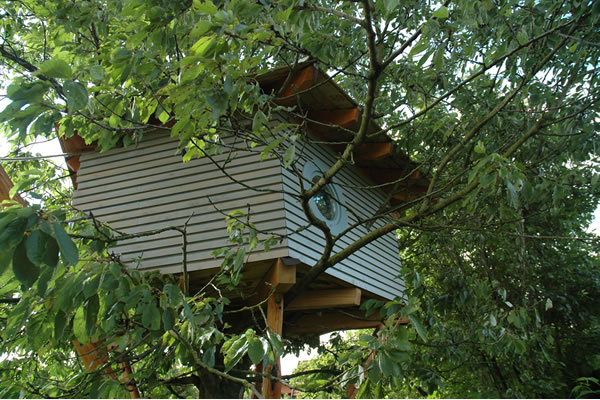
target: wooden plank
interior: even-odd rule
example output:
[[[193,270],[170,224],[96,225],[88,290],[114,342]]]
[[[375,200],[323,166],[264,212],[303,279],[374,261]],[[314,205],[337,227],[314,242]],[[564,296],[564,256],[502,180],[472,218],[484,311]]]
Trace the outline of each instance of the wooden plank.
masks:
[[[283,328],[284,302],[283,293],[276,293],[268,298],[267,303],[267,323],[271,331],[282,336]],[[275,399],[279,399],[281,396],[281,389],[282,385],[279,380],[273,380],[265,376],[262,381],[261,392],[264,398]],[[274,375],[281,379],[281,365],[280,356],[275,350],[274,352],[275,359],[273,365],[268,365],[265,369],[265,373]]]
[[[316,82],[318,72],[311,64],[298,72],[293,76],[286,89],[284,89],[278,99],[274,100],[279,104],[284,105],[296,104],[296,99],[293,95],[308,89]]]
[[[372,161],[381,160],[386,158],[392,155],[393,149],[393,142],[388,142],[386,143],[366,143],[359,145],[355,153],[355,160],[360,161]]]
[[[297,297],[286,307],[286,311],[309,310],[333,308],[345,308],[349,307],[360,306],[361,294],[361,290],[357,288],[345,288],[343,289],[319,290],[308,291],[302,294]]]
[[[282,335],[283,331],[284,305],[284,298],[283,294],[289,290],[296,282],[296,265],[286,265],[281,258],[278,258],[274,264],[262,280],[262,283],[257,287],[256,292],[260,299],[269,296],[267,302],[267,324],[272,332]],[[265,377],[262,382],[261,391],[264,398],[281,398],[281,383]],[[265,368],[266,373],[281,377],[281,368],[279,355],[275,353],[275,360],[274,365],[270,365]]]
[[[322,334],[333,331],[355,329],[373,328],[378,326],[382,322],[383,318],[377,314],[367,317],[363,311],[353,311],[352,313],[348,312],[335,312],[316,314],[310,314],[304,315],[294,322],[293,325],[286,326],[286,336],[292,336],[308,334]]]
[[[313,111],[308,114],[308,118],[322,123],[324,124],[341,126],[345,128],[357,123],[360,121],[360,112],[357,106],[355,108],[339,110],[317,111]],[[319,126],[316,123],[315,126]]]
[[[256,302],[260,302],[272,293],[286,293],[296,282],[296,265],[286,265],[279,257],[271,268],[262,280],[261,284],[256,289],[256,293],[258,297]]]

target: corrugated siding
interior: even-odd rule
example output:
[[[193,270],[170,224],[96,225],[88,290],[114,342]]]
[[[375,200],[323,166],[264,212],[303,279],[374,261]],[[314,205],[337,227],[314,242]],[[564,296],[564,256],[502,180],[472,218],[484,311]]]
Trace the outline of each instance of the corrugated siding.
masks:
[[[81,167],[78,173],[78,188],[74,194],[73,205],[79,210],[92,211],[99,220],[107,223],[114,229],[127,233],[138,233],[173,226],[181,226],[194,213],[188,224],[188,267],[189,271],[219,267],[222,260],[214,258],[210,253],[214,250],[229,245],[224,214],[241,208],[245,213],[250,206],[251,220],[260,231],[285,234],[285,213],[282,200],[282,180],[280,164],[276,159],[260,162],[260,153],[244,151],[216,156],[215,160],[221,163],[229,159],[225,170],[236,180],[245,183],[248,187],[235,183],[207,158],[197,159],[183,163],[180,155],[176,155],[177,141],[164,134],[152,134],[136,147],[124,149],[114,149],[104,153],[88,153],[81,156]],[[165,273],[182,272],[181,235],[175,231],[168,231],[156,235],[123,241],[112,249],[126,261],[141,259],[140,269],[158,269]],[[287,256],[287,244],[285,240],[267,252],[260,249],[250,254],[248,261],[252,261]],[[250,188],[273,190],[277,192],[260,192]]]
[[[392,232],[365,246],[338,264],[328,269],[326,273],[361,288],[389,299],[393,298],[402,294],[404,287],[403,281],[397,277],[401,265],[397,241]],[[324,246],[324,238],[319,228],[313,227],[297,233],[291,233],[308,223],[299,202],[293,195],[299,192],[298,178],[290,171],[283,168],[284,195],[290,257],[296,258],[309,265],[313,265],[318,261]],[[342,190],[347,210],[349,226],[356,223],[358,219],[367,218],[375,214],[383,202],[385,197],[382,191],[377,189],[361,189],[357,188],[374,185],[354,167],[346,166],[334,178],[334,182],[338,184]],[[336,161],[336,155],[325,146],[298,141],[296,151],[299,156],[296,166],[300,172],[306,161],[318,159],[330,166]],[[368,230],[362,225],[345,234],[334,247],[334,252],[338,251],[365,235]],[[382,222],[378,220],[374,227],[382,226]]]

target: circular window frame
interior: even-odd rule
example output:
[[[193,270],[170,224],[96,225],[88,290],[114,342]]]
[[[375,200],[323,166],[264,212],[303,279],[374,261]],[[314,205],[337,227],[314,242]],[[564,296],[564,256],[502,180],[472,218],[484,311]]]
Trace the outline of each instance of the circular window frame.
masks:
[[[344,231],[348,225],[347,213],[345,205],[345,201],[341,187],[331,180],[326,186],[329,197],[333,197],[333,218],[327,218],[320,210],[316,203],[315,195],[309,201],[309,206],[314,215],[320,220],[326,223],[330,230],[332,235],[337,235]],[[303,168],[304,187],[308,185],[312,186],[314,179],[322,177],[324,171],[328,169],[326,165],[319,160],[312,160],[306,162]]]

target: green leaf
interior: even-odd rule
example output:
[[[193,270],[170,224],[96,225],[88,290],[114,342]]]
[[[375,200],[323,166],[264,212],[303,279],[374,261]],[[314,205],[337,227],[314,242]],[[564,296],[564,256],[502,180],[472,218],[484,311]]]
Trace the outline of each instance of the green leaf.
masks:
[[[67,102],[69,112],[73,112],[78,111],[86,107],[88,102],[88,94],[87,90],[84,85],[78,82],[70,81],[66,81],[63,85],[63,89]]]
[[[142,319],[142,324],[147,328],[151,330],[156,330],[160,328],[161,319],[161,315],[158,308],[152,303],[147,303],[143,310]]]
[[[39,69],[35,74],[41,74],[47,77],[51,78],[68,79],[72,79],[72,71],[68,63],[63,60],[57,58],[53,58],[48,60],[41,64]]]
[[[268,333],[268,337],[272,346],[277,354],[281,355],[284,351],[284,347],[281,338],[278,334],[274,333],[269,330]]]
[[[202,358],[202,361],[208,365],[210,367],[214,367],[215,363],[216,346],[213,346],[209,348],[204,350]]]
[[[168,331],[169,330],[174,326],[176,314],[174,309],[170,307],[166,307],[168,308],[165,308],[162,315],[162,319],[164,327],[164,329]]]
[[[240,336],[232,342],[230,346],[227,349],[225,353],[224,364],[225,362],[225,372],[229,372],[242,358],[246,354],[248,347],[248,342],[246,336]]]
[[[449,17],[449,12],[447,8],[448,7],[443,6],[441,7],[433,13],[433,17],[440,19],[445,19]]]
[[[207,58],[212,56],[216,47],[217,43],[217,39],[213,36],[203,36],[192,46],[190,50],[194,55]]]
[[[105,72],[103,67],[99,65],[93,65],[88,67],[88,70],[91,78],[95,81],[102,81],[105,77]]]
[[[377,353],[379,368],[384,376],[390,376],[393,374],[394,370],[393,366],[394,362],[390,358],[385,351],[382,351]]]
[[[260,110],[258,110],[254,115],[253,119],[252,128],[253,132],[259,134],[264,130],[264,127],[268,125],[268,120],[265,114]],[[279,139],[275,139],[281,141],[284,137],[283,136]],[[268,147],[272,142],[267,146]],[[274,148],[273,146],[271,149]]]
[[[418,334],[424,342],[427,342],[427,333],[425,329],[422,325],[418,318],[415,315],[409,314],[408,317],[411,322],[415,328]]]
[[[259,364],[263,359],[265,355],[265,349],[262,342],[259,338],[253,336],[249,339],[248,344],[248,354],[253,364]]]
[[[190,34],[194,38],[203,36],[213,28],[213,23],[207,20],[201,20],[196,23]]]
[[[44,251],[46,247],[46,243],[48,236],[43,232],[39,230],[34,230],[30,235],[30,236],[25,239],[27,252],[27,256],[32,263],[38,266],[43,263],[44,259]]]
[[[226,111],[228,103],[228,97],[224,91],[213,91],[213,94],[206,96],[207,103],[211,106],[212,110],[212,121],[215,121]]]
[[[86,281],[83,286],[83,292],[85,299],[89,298],[94,295],[97,294],[99,286],[100,286],[100,281],[102,277],[102,274],[96,274],[96,275]]]
[[[19,82],[11,84],[7,89],[7,96],[12,100],[16,102],[19,101],[24,101],[30,104],[38,103],[42,101],[44,95],[48,92],[50,85],[49,83],[42,81],[38,81],[31,83],[25,83]]]
[[[283,164],[286,169],[293,163],[295,155],[295,142],[292,142],[288,147],[284,153],[283,156]]]
[[[214,15],[218,10],[218,9],[213,3],[211,0],[202,1],[200,0],[194,0],[193,3],[193,7],[195,11],[203,13],[210,15]]]
[[[38,278],[40,272],[40,268],[29,260],[26,249],[25,240],[23,240],[16,248],[13,257],[13,271],[16,277],[23,285],[27,289],[33,286],[33,285]]]
[[[490,174],[486,175],[485,175],[480,178],[480,182],[482,186],[488,186],[492,184],[496,181],[496,177],[495,173]]]
[[[420,53],[424,51],[429,47],[429,43],[425,40],[422,39],[413,47],[409,53],[409,57],[411,57]]]
[[[286,138],[282,136],[270,142],[269,143],[261,153],[261,161],[263,161],[268,157],[270,152],[274,149],[281,144],[281,142]]]
[[[77,309],[73,323],[73,332],[77,340],[82,343],[89,343],[89,338],[86,332],[86,320],[85,316],[84,307],[82,306]]]
[[[37,282],[37,289],[38,295],[42,298],[44,297],[50,281],[54,273],[54,270],[46,267],[41,269],[41,273]]]
[[[47,239],[45,243],[45,248],[43,254],[43,261],[42,259],[43,264],[47,265],[54,268],[57,265],[59,257],[59,247],[57,242],[55,238],[47,234]]]
[[[27,218],[23,217],[20,217],[15,219],[8,223],[4,229],[0,233],[0,243],[2,243],[3,248],[13,248],[22,241],[26,229],[27,223]]]
[[[180,289],[177,285],[174,285],[169,283],[164,286],[163,291],[167,296],[170,304],[176,307],[181,303],[183,299],[183,295]]]
[[[474,150],[476,153],[483,154],[486,152],[485,146],[482,141],[479,141],[475,147],[474,146]]]
[[[392,12],[399,6],[400,2],[400,0],[384,0],[384,2],[383,2],[386,13],[388,13],[388,14]]]
[[[74,266],[77,264],[79,255],[78,254],[78,249],[59,223],[55,221],[52,225],[54,233],[60,249],[60,254],[64,264],[67,266]]]
[[[56,342],[62,339],[65,332],[65,328],[67,324],[68,320],[67,316],[64,312],[60,311],[58,311],[55,317],[54,322],[54,338]]]
[[[93,295],[86,301],[85,308],[85,330],[87,335],[90,336],[93,334],[96,329],[96,323],[97,323],[100,304],[98,295]]]

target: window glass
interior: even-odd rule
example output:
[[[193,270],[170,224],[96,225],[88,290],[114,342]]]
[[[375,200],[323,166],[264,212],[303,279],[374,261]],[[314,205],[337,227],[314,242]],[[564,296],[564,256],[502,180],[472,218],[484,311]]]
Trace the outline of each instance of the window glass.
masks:
[[[325,222],[334,236],[346,230],[348,224],[346,211],[342,189],[336,183],[332,181],[323,188],[310,200],[309,205],[315,216]],[[304,166],[303,175],[305,182],[305,188],[309,183],[314,184],[322,177],[323,171],[327,170],[327,166],[319,160],[308,161]]]

